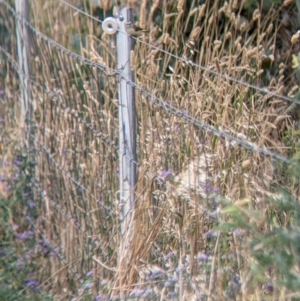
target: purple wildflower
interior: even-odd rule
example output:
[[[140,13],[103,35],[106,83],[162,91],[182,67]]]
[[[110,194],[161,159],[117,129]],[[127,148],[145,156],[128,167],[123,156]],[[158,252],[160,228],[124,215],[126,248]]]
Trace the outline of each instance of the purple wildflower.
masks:
[[[29,230],[30,231],[26,231],[22,233],[17,233],[15,234],[17,238],[18,239],[24,241],[28,239],[29,239],[33,238],[35,234],[34,232]]]
[[[89,282],[85,284],[84,287],[85,289],[89,289],[93,287],[94,284],[91,282]]]
[[[207,182],[205,186],[205,194],[210,194],[212,191],[212,187],[211,183]]]
[[[19,181],[18,180],[20,176],[18,173],[16,174],[15,175],[12,179],[13,182]]]
[[[245,231],[239,228],[237,230],[236,228],[233,232],[234,235],[238,237],[240,237],[244,236],[245,232]]]
[[[177,281],[178,283],[178,276],[176,272],[174,272],[173,277],[172,275],[171,281],[176,283]]]
[[[142,297],[142,296],[144,292],[144,290],[139,289],[135,289],[131,291],[130,296],[138,298]]]
[[[50,242],[49,244],[48,240],[44,239],[45,240],[39,240],[38,243],[38,247],[37,245],[38,252],[43,254],[44,255],[48,255],[50,252],[52,248],[51,247]],[[54,253],[55,254],[56,254],[55,250]]]
[[[166,255],[167,260],[168,259],[170,259],[174,257],[174,253],[172,251],[170,252]]]
[[[164,287],[167,288],[173,285],[174,284],[170,281],[167,281],[164,283]]]
[[[34,255],[34,250],[30,250],[24,255],[24,259],[27,261],[31,260]]]
[[[142,297],[143,298],[145,298],[152,294],[153,294],[154,290],[153,292],[153,289],[149,288],[147,289],[145,289],[143,294]]]
[[[25,262],[23,258],[24,257],[19,257],[21,258],[18,258],[17,262],[17,266],[19,270],[23,269],[25,264]]]
[[[32,209],[36,207],[36,205],[34,201],[33,200],[29,200],[27,203],[29,208]]]
[[[173,176],[173,172],[170,168],[169,170],[164,170],[162,171],[160,177],[161,175],[161,179],[162,177],[164,181],[166,181],[170,180]]]
[[[38,290],[39,285],[37,280],[35,279],[30,278],[26,280],[25,283],[25,287],[29,288],[32,292],[37,292]],[[31,277],[31,275],[28,276]]]
[[[59,253],[61,252],[62,248],[61,246],[57,247],[50,253],[51,258],[52,257],[59,257]]]
[[[85,275],[88,277],[90,277],[94,275],[94,271],[92,270],[91,270]]]
[[[156,269],[151,271],[149,276],[147,277],[150,279],[154,279],[164,274],[164,270],[160,269]]]
[[[100,283],[100,286],[104,286],[108,285],[108,281],[104,279],[104,281],[103,279]]]
[[[209,257],[209,256],[203,253],[199,252],[197,255],[197,260],[200,261],[208,261]]]
[[[15,159],[14,158],[13,164],[17,166],[21,166],[23,162],[21,160]]]
[[[265,294],[273,294],[274,290],[274,286],[272,284],[268,283],[269,284],[264,284],[262,287],[263,290]]]
[[[205,237],[209,238],[213,237],[217,237],[218,233],[215,231],[208,231],[204,234],[205,236]]]
[[[214,194],[220,194],[220,189],[218,188],[214,188],[213,191]]]

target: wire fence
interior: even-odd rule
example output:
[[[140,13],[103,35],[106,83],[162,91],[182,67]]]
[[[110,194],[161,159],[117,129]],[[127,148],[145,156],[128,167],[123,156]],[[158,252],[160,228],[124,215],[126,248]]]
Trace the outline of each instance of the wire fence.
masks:
[[[282,88],[271,84],[267,87],[250,83],[255,68],[228,68],[228,61],[204,65],[202,56],[195,59],[193,32],[183,46],[182,54],[177,53],[178,43],[163,33],[160,46],[151,42],[151,37],[137,39],[131,63],[136,76],[135,83],[124,77],[115,67],[116,47],[113,37],[106,36],[99,28],[101,21],[74,3],[52,0],[45,9],[48,13],[52,10],[58,13],[48,19],[37,14],[42,3],[32,8],[33,21],[22,20],[28,31],[30,46],[30,78],[22,77],[30,87],[30,96],[33,106],[32,120],[28,120],[27,128],[34,143],[29,155],[36,163],[30,178],[30,184],[37,204],[37,216],[27,218],[36,235],[55,256],[49,256],[39,277],[39,290],[72,298],[91,288],[84,285],[92,274],[93,280],[92,296],[113,296],[120,288],[112,282],[116,274],[120,238],[118,156],[123,156],[118,147],[118,85],[121,80],[135,88],[138,131],[137,136],[137,166],[139,174],[134,207],[136,227],[131,262],[132,271],[128,273],[130,296],[164,294],[171,300],[174,293],[181,295],[185,285],[195,292],[200,286],[203,293],[211,290],[209,283],[213,276],[211,262],[209,271],[205,267],[208,263],[200,258],[201,254],[213,255],[216,236],[212,229],[220,223],[219,212],[225,199],[231,202],[248,198],[257,209],[264,208],[271,199],[278,198],[284,189],[297,199],[299,188],[288,172],[293,166],[292,156],[298,151],[294,143],[280,138],[291,122],[286,110],[290,103],[298,104],[298,100],[276,92]],[[11,113],[5,117],[9,125],[17,120],[21,72],[17,63],[15,21],[20,18],[6,0],[0,0],[1,30],[7,33],[0,38],[1,73],[4,79],[0,86],[5,92],[3,103]],[[155,289],[156,285],[163,281],[171,285]],[[197,281],[193,276],[197,274],[203,275]]]

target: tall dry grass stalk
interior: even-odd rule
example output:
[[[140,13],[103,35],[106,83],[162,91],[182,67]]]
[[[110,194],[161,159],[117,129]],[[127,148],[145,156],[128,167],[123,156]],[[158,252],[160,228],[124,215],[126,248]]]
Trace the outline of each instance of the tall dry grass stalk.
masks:
[[[229,275],[235,275],[243,283],[235,295],[236,300],[260,300],[262,280],[254,280],[250,267],[251,258],[248,248],[239,243],[239,234],[229,233],[227,238],[219,232],[215,240],[214,228],[227,220],[221,213],[225,205],[219,199],[225,199],[245,213],[247,222],[251,223],[255,220],[261,231],[267,231],[268,227],[261,219],[246,214],[247,210],[257,209],[269,215],[270,199],[278,197],[280,187],[295,195],[299,194],[299,188],[284,171],[281,163],[259,153],[247,150],[233,142],[220,139],[168,111],[137,91],[136,102],[138,129],[138,148],[139,178],[136,189],[136,202],[134,206],[135,233],[128,259],[130,269],[125,272],[116,270],[119,244],[118,197],[118,153],[101,138],[105,137],[117,144],[118,134],[117,78],[109,77],[63,53],[32,34],[34,80],[53,92],[47,93],[38,87],[32,90],[38,105],[35,112],[36,138],[38,148],[36,177],[47,196],[40,200],[38,229],[50,240],[61,247],[69,265],[64,264],[56,258],[42,260],[41,278],[53,294],[65,298],[76,295],[88,271],[94,270],[93,296],[102,293],[112,296],[121,292],[126,295],[137,289],[151,287],[156,294],[166,299],[176,293],[179,300],[200,300],[202,294],[213,300],[231,300],[223,291],[233,289],[234,284]],[[237,138],[244,139],[284,156],[291,156],[296,150],[294,142],[287,142],[287,132],[294,140],[298,126],[292,115],[285,113],[290,103],[209,72],[217,72],[280,93],[288,93],[296,83],[294,78],[289,76],[288,61],[278,61],[278,30],[280,26],[280,10],[271,9],[267,11],[243,10],[237,1],[208,1],[200,6],[183,1],[154,1],[149,15],[149,1],[128,1],[140,14],[140,25],[151,32],[137,42],[132,57],[137,85],[187,114]],[[62,45],[106,67],[116,68],[114,37],[107,36],[98,28],[99,24],[56,1],[49,2],[33,1],[33,19],[36,27]],[[142,42],[148,42],[165,51],[186,59],[183,62]],[[82,282],[74,283],[71,268],[78,274]],[[190,61],[205,67],[205,69],[190,65]],[[170,285],[162,286],[159,282],[170,281]],[[270,62],[271,68],[263,67],[266,61]],[[255,236],[249,231],[249,241]],[[105,279],[107,286],[101,284]]]

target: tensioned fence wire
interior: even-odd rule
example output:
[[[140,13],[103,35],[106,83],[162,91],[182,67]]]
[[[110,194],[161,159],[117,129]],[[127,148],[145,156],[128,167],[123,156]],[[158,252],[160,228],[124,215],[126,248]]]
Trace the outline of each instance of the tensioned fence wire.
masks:
[[[92,267],[91,254],[98,252],[104,265],[109,265],[109,259],[115,245],[110,243],[118,229],[113,229],[113,213],[118,211],[113,204],[117,190],[117,177],[109,174],[117,171],[117,149],[111,151],[117,143],[116,107],[110,107],[98,91],[114,91],[111,98],[115,98],[118,71],[106,72],[106,68],[95,71],[98,66],[90,63],[85,59],[32,30],[31,39],[34,45],[31,49],[38,75],[33,76],[33,80],[53,93],[48,93],[32,85],[33,95],[36,103],[35,116],[37,159],[40,170],[37,172],[35,186],[41,194],[46,205],[41,215],[45,217],[40,226],[51,240],[62,245],[73,268],[80,273],[86,272]],[[161,181],[153,184],[150,190],[145,191],[145,187],[138,187],[138,200],[142,200],[140,221],[146,226],[139,228],[143,238],[139,246],[148,244],[139,259],[146,261],[149,253],[158,257],[151,263],[162,261],[160,273],[165,278],[173,277],[177,267],[168,268],[167,250],[162,248],[158,241],[165,239],[166,233],[173,240],[167,249],[175,250],[186,233],[180,228],[180,220],[185,214],[195,222],[201,216],[200,220],[204,225],[197,225],[196,230],[201,238],[201,244],[191,253],[195,255],[205,248],[209,250],[211,246],[201,234],[218,222],[215,212],[218,206],[209,195],[218,194],[236,198],[242,195],[240,190],[246,190],[252,180],[252,191],[248,195],[263,199],[269,194],[268,188],[262,189],[257,182],[265,175],[243,172],[240,163],[248,159],[257,160],[256,153],[268,158],[263,163],[269,179],[273,177],[273,160],[290,164],[290,160],[279,154],[257,146],[241,133],[234,134],[204,123],[190,111],[185,110],[155,96],[139,86],[122,77],[118,80],[125,80],[138,91],[140,96],[138,105],[139,113],[139,165],[148,167],[143,170],[143,175],[149,184],[154,174]],[[89,244],[88,237],[98,235],[92,230],[102,227],[98,234],[100,242],[106,241],[98,251],[88,252],[82,247]],[[95,138],[91,132],[91,127],[106,137],[110,137],[107,141]],[[154,278],[153,268],[149,268],[142,279],[146,282]],[[243,175],[244,187],[236,187],[233,177]],[[224,138],[227,143],[214,140],[213,136]],[[150,242],[146,239],[148,234],[156,231]],[[58,233],[59,225],[65,228],[65,233]],[[278,185],[284,185],[278,175]],[[187,221],[183,219],[183,224],[189,229]],[[170,209],[169,214],[165,214],[164,208]],[[262,196],[255,195],[259,189]],[[149,110],[152,102],[156,105]],[[102,270],[100,277],[106,274]],[[55,214],[53,208],[60,214]],[[101,171],[96,169],[101,166]]]
[[[132,39],[153,50],[159,52],[177,60],[181,62],[181,64],[186,65],[191,67],[195,67],[210,74],[215,75],[222,78],[233,82],[245,87],[253,89],[256,91],[267,94],[270,96],[274,96],[287,101],[294,103],[300,103],[297,99],[272,91],[265,87],[261,87],[239,79],[230,76],[226,74],[223,74],[219,72],[194,62],[190,59],[185,56],[179,56],[167,51],[152,44],[148,43],[142,39],[132,36],[131,37]],[[100,24],[102,24],[103,21],[97,18],[76,6],[64,0],[60,0],[59,2],[69,7],[73,10],[90,18]],[[187,42],[187,46],[193,53],[192,45],[188,45],[189,41]],[[128,36],[130,36],[125,32],[117,31]],[[114,16],[118,18],[118,15]]]
[[[29,34],[32,70],[29,81],[31,92],[31,99],[34,104],[34,120],[30,121],[30,126],[34,133],[36,170],[32,186],[41,197],[39,209],[39,216],[36,222],[38,230],[55,245],[59,245],[67,261],[80,278],[93,268],[94,261],[91,257],[96,256],[98,262],[106,262],[115,257],[113,237],[117,237],[118,229],[114,226],[118,224],[117,192],[118,188],[118,126],[116,122],[117,105],[109,100],[116,99],[116,89],[110,90],[110,85],[116,86],[115,78],[106,76],[105,72],[101,72],[94,66],[100,66],[67,49],[41,34],[37,34],[33,27],[26,23]],[[68,268],[64,270],[65,263],[58,264],[55,258],[50,258],[48,268],[44,271],[43,280],[52,278],[53,284],[47,282],[48,288],[52,287],[53,293],[59,286],[54,287],[54,283],[64,283],[66,277],[72,281],[73,276],[67,277]],[[102,241],[101,246],[91,252],[90,241],[97,240]],[[16,16],[11,9],[6,11],[6,15],[12,19]],[[54,270],[61,270],[60,274],[53,275]],[[11,32],[9,37],[14,37],[15,32]],[[66,218],[67,211],[70,218]],[[7,46],[6,51],[11,51]]]
[[[139,278],[146,282],[165,281],[168,293],[178,293],[178,279],[184,278],[183,283],[193,283],[195,294],[199,297],[200,292],[211,291],[211,286],[206,285],[213,276],[213,272],[207,272],[207,267],[216,268],[211,261],[214,247],[219,238],[218,234],[209,230],[220,223],[218,214],[223,206],[220,199],[225,198],[232,202],[241,199],[248,200],[256,208],[264,210],[272,200],[280,198],[280,191],[289,191],[297,201],[298,184],[293,183],[293,176],[287,172],[292,164],[291,156],[293,146],[272,139],[272,133],[289,123],[289,116],[285,114],[286,104],[298,102],[293,98],[280,94],[274,86],[267,87],[255,85],[248,82],[256,77],[257,69],[251,67],[226,69],[228,62],[212,63],[206,66],[194,62],[193,53],[199,53],[200,49],[191,49],[194,41],[185,47],[184,52],[188,53],[191,58],[180,56],[177,52],[178,46],[175,41],[172,48],[164,42],[153,44],[146,42],[147,38],[139,38],[134,52],[133,68],[136,72],[137,84],[121,77],[137,91],[137,104],[139,131],[139,164],[148,166],[148,170],[153,174],[157,173],[163,185],[154,182],[149,197],[145,196],[139,212],[145,212],[138,217],[139,231],[145,239],[141,240],[136,249],[145,251],[134,254],[141,259],[141,262],[131,261],[138,266],[142,266],[139,271]],[[229,108],[226,114],[236,122],[228,124],[219,117],[214,116],[214,112],[225,105]],[[277,116],[271,111],[274,106],[282,106],[282,116]],[[258,122],[264,119],[268,120],[268,127],[260,128]],[[224,278],[239,282],[232,271]],[[166,241],[166,237],[170,238],[166,247],[158,242]],[[134,294],[146,294],[146,289],[138,291]],[[232,260],[224,254],[223,260],[229,262]],[[202,279],[198,281],[193,280],[193,274]],[[238,91],[241,86],[248,88],[242,92]],[[232,96],[239,100],[237,104],[232,101]],[[270,111],[264,111],[268,102]],[[243,233],[244,230],[236,229],[236,233]],[[171,263],[175,256],[176,265]],[[219,262],[221,271],[224,263]],[[185,277],[181,276],[184,269]],[[235,61],[239,58],[233,55]],[[260,82],[259,76],[255,81]],[[149,178],[146,171],[144,176]],[[169,44],[173,44],[170,37]],[[223,72],[217,70],[221,67]]]

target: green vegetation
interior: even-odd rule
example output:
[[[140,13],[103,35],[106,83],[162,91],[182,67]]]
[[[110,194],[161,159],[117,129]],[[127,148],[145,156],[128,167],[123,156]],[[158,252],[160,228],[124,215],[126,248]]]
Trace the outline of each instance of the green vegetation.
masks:
[[[288,1],[129,1],[139,25],[150,31],[136,43],[131,63],[137,85],[142,88],[136,95],[139,177],[136,189],[135,228],[128,256],[129,268],[124,279],[118,263],[120,244],[118,190],[119,175],[118,154],[118,79],[111,69],[116,69],[116,50],[114,37],[106,35],[96,21],[76,11],[59,0],[47,1],[34,0],[31,4],[31,24],[52,40],[48,39],[29,27],[31,61],[30,96],[34,109],[33,114],[27,124],[31,145],[24,143],[24,127],[18,123],[21,81],[11,62],[17,62],[14,16],[0,1],[0,31],[8,34],[0,37],[0,108],[0,300],[120,300],[121,296],[128,300],[282,300],[293,301],[300,300],[299,258],[300,252],[299,153],[299,65],[298,60],[300,51],[297,33],[298,13],[296,4]],[[112,1],[103,1],[96,8],[86,1],[69,0],[72,4],[90,14],[104,18],[113,14]],[[216,136],[189,119],[187,115],[219,130],[223,135]],[[290,159],[291,164],[257,151],[256,146]],[[80,57],[85,57],[102,68],[85,63]],[[147,96],[145,90],[168,104]],[[234,139],[248,141],[246,148]],[[296,101],[281,99],[279,95],[289,96]],[[171,105],[182,112],[175,115]],[[229,140],[222,138],[229,135],[235,138]],[[54,41],[70,50],[63,50]],[[145,42],[156,46],[152,49]]]

